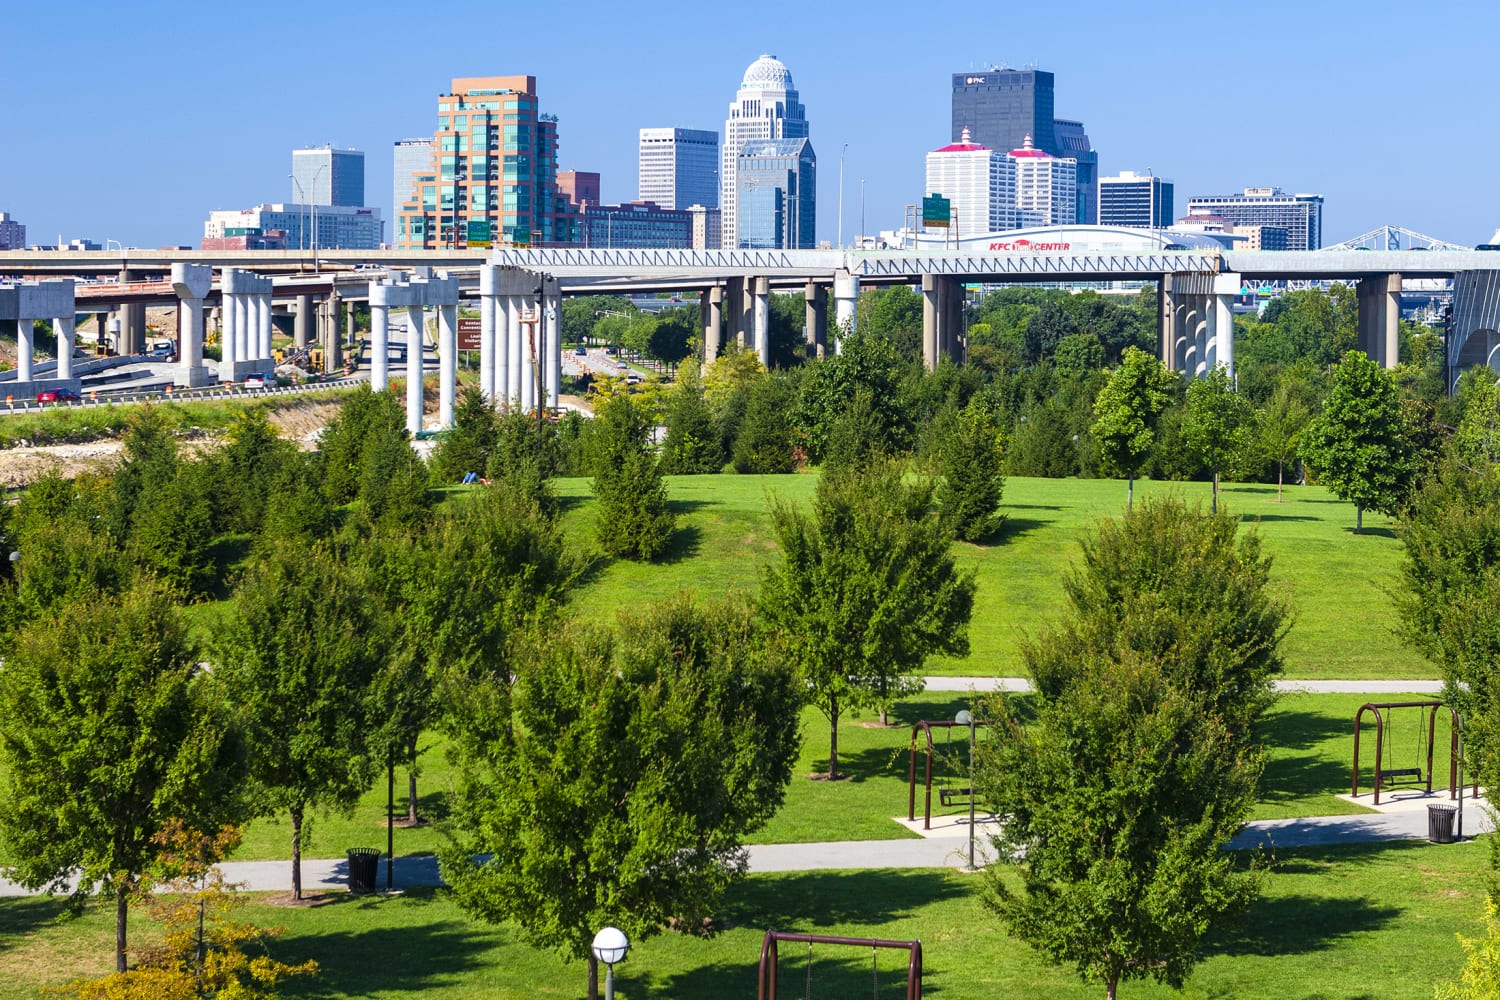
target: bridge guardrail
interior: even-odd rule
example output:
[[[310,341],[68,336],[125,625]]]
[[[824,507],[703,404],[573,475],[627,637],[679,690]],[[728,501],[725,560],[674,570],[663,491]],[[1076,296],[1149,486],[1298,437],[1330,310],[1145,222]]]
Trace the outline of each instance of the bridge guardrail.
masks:
[[[277,395],[292,395],[331,389],[354,387],[362,383],[361,379],[348,377],[318,382],[304,383],[292,386],[277,386],[254,389],[218,386],[172,391],[157,389],[112,394],[101,398],[95,393],[84,399],[42,403],[34,399],[18,400],[8,397],[0,404],[0,417],[26,413],[38,413],[53,409],[68,408],[86,409],[110,406],[123,403],[166,402],[183,400],[228,399]]]

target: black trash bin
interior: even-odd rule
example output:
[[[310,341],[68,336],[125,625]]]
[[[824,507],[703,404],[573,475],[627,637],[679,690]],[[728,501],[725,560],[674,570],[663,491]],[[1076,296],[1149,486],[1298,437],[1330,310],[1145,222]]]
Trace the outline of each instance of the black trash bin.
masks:
[[[381,850],[370,848],[354,848],[347,851],[349,892],[355,893],[374,892],[376,887],[376,879],[379,859],[382,855]]]
[[[1429,823],[1429,841],[1438,844],[1447,844],[1455,842],[1454,828],[1457,806],[1450,804],[1430,804],[1427,806]]]

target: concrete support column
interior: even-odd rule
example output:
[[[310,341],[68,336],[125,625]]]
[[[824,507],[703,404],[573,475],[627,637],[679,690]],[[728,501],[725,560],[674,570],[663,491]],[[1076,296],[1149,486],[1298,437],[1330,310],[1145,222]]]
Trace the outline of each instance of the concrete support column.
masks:
[[[769,319],[769,278],[756,276],[753,280],[753,341],[756,354],[763,366],[770,369]]]
[[[388,361],[389,339],[389,308],[383,303],[378,303],[374,300],[375,288],[371,289],[371,391],[385,391],[389,386],[389,368]]]
[[[494,401],[497,407],[510,405],[511,354],[510,343],[512,296],[502,295],[494,299],[495,335],[494,380],[495,394]]]
[[[121,325],[117,346],[119,353],[123,355],[136,355],[144,353],[145,323],[145,303],[130,303],[122,306],[118,313]]]
[[[220,354],[221,358],[219,375],[221,381],[233,381],[233,365],[239,360],[236,355],[236,315],[235,302],[237,297],[227,289],[232,271],[226,270],[222,281],[221,304]]]
[[[177,385],[193,388],[208,385],[208,373],[203,361],[204,322],[204,300],[212,287],[212,269],[208,265],[188,264],[172,264],[171,277],[175,293],[179,296],[178,370],[175,379]]]
[[[857,277],[846,270],[838,270],[834,276],[833,293],[835,301],[835,319],[840,339],[836,346],[835,353],[842,353],[842,336],[855,332],[856,324],[856,307],[859,294],[859,282]]]
[[[479,383],[481,395],[488,401],[493,402],[496,395],[495,380],[496,307],[495,288],[497,269],[494,265],[482,265],[479,269],[479,299],[481,322]]]
[[[312,294],[299,294],[296,298],[293,347],[298,348],[306,348],[311,341],[314,303]]]
[[[520,299],[521,311],[520,335],[518,343],[520,354],[518,395],[519,405],[523,412],[529,412],[536,407],[536,376],[538,327],[540,322],[536,299]]]
[[[1179,370],[1176,347],[1175,297],[1171,285],[1171,275],[1163,275],[1158,281],[1157,289],[1159,314],[1158,319],[1159,332],[1158,347],[1158,355],[1167,369],[1173,371]]]
[[[922,354],[924,367],[927,371],[934,371],[938,365],[939,343],[939,330],[941,310],[939,300],[940,291],[937,278],[931,274],[921,276],[921,293],[923,304]]]
[[[741,323],[744,310],[743,304],[744,296],[744,290],[742,282],[738,278],[730,277],[727,282],[725,296],[725,321],[726,327],[724,334],[725,341],[733,339],[741,340]]]
[[[439,410],[439,426],[444,429],[453,427],[456,390],[457,360],[457,305],[445,305],[438,306],[439,327],[438,340],[440,397]]]
[[[1216,295],[1205,295],[1202,301],[1203,317],[1205,333],[1202,354],[1204,375],[1210,372],[1220,363],[1219,345],[1218,312],[1216,306]]]
[[[542,403],[549,409],[556,409],[560,404],[561,372],[561,352],[560,333],[561,299],[560,290],[556,280],[552,279],[546,284],[542,321],[544,351],[543,356],[545,398]]]
[[[1356,283],[1358,315],[1358,348],[1389,370],[1399,362],[1399,331],[1401,274],[1367,276]]]
[[[705,296],[704,339],[704,351],[703,360],[705,365],[713,363],[717,358],[721,349],[723,333],[724,286],[715,285],[709,288]]]
[[[251,360],[251,347],[255,340],[251,327],[252,319],[249,294],[240,293],[234,297],[235,319],[235,353],[237,362]]]
[[[1241,274],[1215,274],[1211,307],[1215,316],[1216,349],[1215,356],[1217,363],[1224,366],[1232,384],[1235,382],[1234,327],[1233,302],[1241,287]]]
[[[514,295],[509,298],[508,319],[509,324],[508,343],[509,362],[508,401],[511,406],[518,407],[523,406],[523,394],[526,381],[526,357],[524,317],[529,302],[524,296]]]
[[[17,344],[18,348],[17,375],[17,382],[24,382],[28,383],[33,380],[34,322],[31,318],[21,318],[16,321]]]
[[[96,354],[102,354],[104,346],[107,344],[107,325],[109,317],[109,312],[98,312],[94,314],[97,332]]]
[[[258,326],[258,352],[260,358],[269,361],[272,357],[272,306],[271,279],[265,279],[267,288],[264,294],[257,296],[259,303]],[[336,304],[336,295],[332,302]]]
[[[943,317],[941,351],[955,364],[962,364],[965,358],[966,346],[964,339],[964,312],[965,300],[963,283],[953,278],[942,278],[939,285],[942,289]]]
[[[57,317],[54,321],[54,329],[57,345],[57,363],[55,377],[60,380],[73,379],[73,354],[75,342],[74,329],[75,316],[70,314]]]
[[[812,355],[816,357],[823,357],[826,352],[828,325],[828,313],[827,309],[828,289],[827,285],[810,281],[805,292],[806,306],[806,321],[808,329],[808,337]]]
[[[754,324],[753,314],[754,310],[754,277],[747,276],[737,282],[741,285],[740,306],[740,312],[736,319],[737,341],[741,348],[749,347],[753,349],[754,343],[753,336]]]
[[[406,395],[407,429],[413,436],[423,429],[423,378],[424,374],[423,341],[425,322],[425,310],[421,305],[407,307],[408,324],[406,368]]]
[[[1198,317],[1193,296],[1185,294],[1178,295],[1180,362],[1179,370],[1194,378],[1198,357],[1195,331]]]

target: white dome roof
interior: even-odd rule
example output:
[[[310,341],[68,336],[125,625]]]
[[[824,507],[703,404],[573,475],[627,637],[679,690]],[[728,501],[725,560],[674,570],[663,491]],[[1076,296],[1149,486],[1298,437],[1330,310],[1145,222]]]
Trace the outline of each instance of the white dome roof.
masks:
[[[758,89],[791,90],[795,89],[792,77],[785,65],[772,55],[763,54],[748,67],[743,78],[741,89]]]

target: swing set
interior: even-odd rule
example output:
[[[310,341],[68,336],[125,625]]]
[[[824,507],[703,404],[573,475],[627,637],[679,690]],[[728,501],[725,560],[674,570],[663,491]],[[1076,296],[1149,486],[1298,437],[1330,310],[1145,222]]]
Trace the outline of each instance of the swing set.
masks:
[[[923,971],[921,941],[903,941],[789,933],[768,930],[763,940],[758,973],[758,1000],[778,1000],[778,943],[783,942],[805,942],[808,947],[804,993],[804,1000],[812,999],[813,944],[871,948],[872,960],[872,998],[879,1000],[880,988],[877,950],[882,948],[903,950],[908,953],[905,999],[910,1000],[921,1000]]]
[[[908,821],[915,821],[915,793],[917,781],[916,773],[918,749],[918,731],[925,733],[924,808],[924,830],[930,830],[933,771],[933,760],[935,751],[933,729],[943,729],[947,732],[944,755],[952,742],[952,729],[969,729],[971,725],[976,729],[989,724],[975,719],[973,723],[961,723],[951,720],[935,720],[931,721],[919,721],[913,725],[910,743],[908,794]],[[973,787],[952,787],[950,779],[945,776],[940,778],[939,793],[941,807],[974,802],[974,791]]]
[[[1376,735],[1373,774],[1373,805],[1379,805],[1382,788],[1422,787],[1427,795],[1433,791],[1433,777],[1435,721],[1439,709],[1447,707],[1451,720],[1448,792],[1451,800],[1459,793],[1462,720],[1458,712],[1440,701],[1412,701],[1389,703],[1366,703],[1358,710],[1355,720],[1351,796],[1358,796],[1360,769],[1360,730],[1363,717],[1367,711],[1374,715]],[[1394,738],[1387,742],[1387,735],[1395,736],[1394,728],[1387,732],[1388,724],[1396,720],[1396,710],[1417,709],[1416,754],[1412,759],[1397,758],[1393,752]]]

